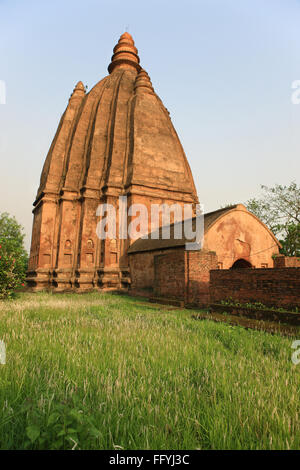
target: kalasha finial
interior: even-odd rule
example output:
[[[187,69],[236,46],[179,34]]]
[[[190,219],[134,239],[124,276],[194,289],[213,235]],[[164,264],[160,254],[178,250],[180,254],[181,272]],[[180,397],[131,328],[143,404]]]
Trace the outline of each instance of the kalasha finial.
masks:
[[[85,95],[86,91],[86,90],[82,82],[83,81],[79,81],[76,85],[74,89],[72,95],[71,93],[71,98],[76,97],[81,97]]]
[[[143,69],[141,69],[137,76],[135,80],[134,88],[136,93],[141,92],[155,93],[149,76],[147,72]]]
[[[107,67],[110,74],[117,67],[126,65],[130,67],[134,67],[138,72],[141,68],[139,64],[140,60],[138,55],[138,51],[134,44],[132,36],[126,31],[120,38],[117,45],[114,47],[113,51],[114,53],[111,59],[111,64]]]

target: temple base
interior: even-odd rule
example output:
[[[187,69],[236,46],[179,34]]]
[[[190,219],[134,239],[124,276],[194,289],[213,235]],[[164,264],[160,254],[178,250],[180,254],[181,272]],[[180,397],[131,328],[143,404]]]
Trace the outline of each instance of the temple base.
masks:
[[[75,274],[71,268],[63,268],[50,271],[49,269],[39,268],[35,270],[31,270],[27,272],[26,280],[29,291],[36,292],[46,290],[54,292],[76,292],[81,293],[95,291],[119,290],[126,291],[130,288],[131,281],[128,267],[121,268],[117,266],[109,266],[111,267],[87,268],[76,269]]]
[[[27,281],[28,290],[32,291],[36,291],[49,290],[51,286],[50,277],[51,279],[51,272],[47,269],[43,268],[39,268],[36,270],[31,270],[27,272],[26,283]]]

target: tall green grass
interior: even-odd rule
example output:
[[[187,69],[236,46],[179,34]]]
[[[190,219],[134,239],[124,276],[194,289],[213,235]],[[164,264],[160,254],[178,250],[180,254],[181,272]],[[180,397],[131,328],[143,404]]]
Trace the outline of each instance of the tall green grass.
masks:
[[[162,309],[129,297],[94,293],[80,296],[75,294],[55,295],[43,294],[21,294],[18,300],[0,303],[0,337],[7,345],[7,364],[0,366],[0,449],[255,449],[300,449],[299,400],[300,394],[300,367],[291,362],[291,340],[279,336],[206,321],[197,321],[191,318],[192,311]]]

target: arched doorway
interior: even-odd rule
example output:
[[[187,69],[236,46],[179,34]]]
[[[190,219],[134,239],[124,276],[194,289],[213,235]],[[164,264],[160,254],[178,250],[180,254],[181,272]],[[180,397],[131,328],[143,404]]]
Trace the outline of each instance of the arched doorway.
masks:
[[[242,258],[236,260],[233,264],[231,268],[232,269],[239,269],[248,268],[252,268],[252,266],[250,262]]]

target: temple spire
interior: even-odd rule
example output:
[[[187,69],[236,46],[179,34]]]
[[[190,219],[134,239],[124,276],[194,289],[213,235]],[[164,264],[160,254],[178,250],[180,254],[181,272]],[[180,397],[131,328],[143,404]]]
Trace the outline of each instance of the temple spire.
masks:
[[[143,69],[141,69],[136,78],[134,86],[135,92],[138,93],[141,91],[150,93],[154,93],[154,90],[149,76],[147,72]]]
[[[132,36],[126,31],[120,38],[117,45],[114,47],[113,51],[114,53],[111,59],[111,64],[107,67],[110,74],[117,67],[122,67],[126,66],[133,67],[138,71],[142,70],[139,64],[140,60],[138,55],[138,51],[134,44]]]
[[[82,82],[83,81],[79,81],[76,85],[74,89],[72,95],[71,93],[70,99],[76,97],[83,97],[86,93],[85,87],[84,86]]]

